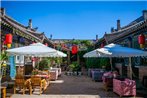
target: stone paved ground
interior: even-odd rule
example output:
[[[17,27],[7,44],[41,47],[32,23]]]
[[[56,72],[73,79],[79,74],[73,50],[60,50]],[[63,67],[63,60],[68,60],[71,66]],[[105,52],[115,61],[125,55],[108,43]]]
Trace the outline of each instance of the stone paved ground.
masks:
[[[102,82],[98,82],[92,81],[92,79],[86,76],[67,76],[63,74],[62,75],[59,79],[55,81],[51,81],[50,87],[49,85],[48,88],[44,91],[42,95],[39,95],[37,90],[32,94],[34,95],[29,95],[29,93],[28,93],[24,95],[20,94],[16,94],[11,97],[14,98],[118,98],[120,97],[116,94],[112,92],[112,90],[107,92],[103,89]]]
[[[119,96],[114,93],[110,91],[107,92],[103,89],[102,82],[98,82],[92,81],[92,79],[86,76],[67,76],[63,74],[57,81],[52,81],[51,84],[44,93],[45,94],[58,94],[63,95],[61,94],[74,95],[98,95],[102,97],[117,97]]]

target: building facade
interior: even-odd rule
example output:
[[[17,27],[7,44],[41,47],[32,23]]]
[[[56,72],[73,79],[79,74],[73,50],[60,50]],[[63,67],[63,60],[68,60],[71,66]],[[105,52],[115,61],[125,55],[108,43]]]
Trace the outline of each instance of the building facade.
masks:
[[[0,47],[1,45],[1,53],[2,53],[7,49],[8,49],[6,42],[5,44],[6,36],[7,34],[11,34],[12,36],[12,40],[11,47],[8,48],[14,48],[24,46],[30,45],[30,44],[39,42],[47,45],[51,47],[54,47],[53,43],[46,37],[44,33],[37,32],[37,28],[33,28],[32,25],[32,20],[30,19],[28,23],[28,26],[25,26],[15,20],[10,17],[11,16],[6,15],[5,10],[4,8],[1,8],[0,19],[0,23],[1,27],[0,25],[1,42]],[[17,67],[15,66],[22,66],[20,65],[24,66],[24,61],[26,60],[25,57],[21,56],[20,57],[18,56],[14,57],[16,56],[9,56],[7,63],[7,65],[10,65],[6,67],[2,66],[1,68],[3,75],[7,75],[5,74],[7,73],[11,75],[11,77],[15,77],[14,76],[16,72]],[[24,68],[23,66],[22,69]],[[11,63],[8,63],[9,62]]]
[[[139,49],[146,51],[147,49],[147,39],[146,41],[147,35],[147,10],[145,10],[142,12],[142,16],[141,16],[127,25],[123,27],[121,27],[120,20],[117,20],[117,27],[116,29],[112,28],[111,27],[111,32],[109,33],[105,33],[103,37],[100,39],[98,41],[95,45],[96,48],[99,48],[104,46],[105,45],[112,43],[119,44],[123,46]],[[145,77],[147,74],[147,72],[144,71],[144,69],[147,70],[147,58],[145,57],[136,57],[132,58],[133,63],[131,64],[133,65],[134,77],[140,78],[141,79],[142,79],[144,75]],[[145,42],[144,47],[140,47],[139,40],[138,38],[142,33],[145,37]],[[124,61],[124,64],[122,64],[128,66],[128,59],[126,58],[122,61]],[[127,67],[123,69],[126,69],[120,72],[122,72],[122,74],[130,71],[128,69]],[[124,66],[119,66],[117,67],[121,70],[122,70]],[[114,60],[117,64],[117,61],[121,61],[119,60]],[[125,75],[127,75],[126,73]]]

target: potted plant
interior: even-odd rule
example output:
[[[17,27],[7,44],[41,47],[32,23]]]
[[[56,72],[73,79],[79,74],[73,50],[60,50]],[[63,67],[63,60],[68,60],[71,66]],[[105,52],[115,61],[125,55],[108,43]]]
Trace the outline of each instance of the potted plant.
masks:
[[[39,72],[38,69],[34,69],[32,72],[32,75],[36,75],[40,73]]]
[[[73,63],[69,65],[70,69],[74,74],[74,75],[78,75],[78,73],[80,70],[81,69],[79,64],[76,62],[71,62]]]

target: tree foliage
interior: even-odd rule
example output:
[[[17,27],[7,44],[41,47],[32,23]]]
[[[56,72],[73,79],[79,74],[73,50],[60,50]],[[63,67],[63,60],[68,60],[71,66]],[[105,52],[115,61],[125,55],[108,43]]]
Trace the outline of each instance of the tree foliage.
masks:
[[[5,62],[3,61],[8,61],[8,55],[6,51],[2,51],[0,57],[0,65],[1,65]]]

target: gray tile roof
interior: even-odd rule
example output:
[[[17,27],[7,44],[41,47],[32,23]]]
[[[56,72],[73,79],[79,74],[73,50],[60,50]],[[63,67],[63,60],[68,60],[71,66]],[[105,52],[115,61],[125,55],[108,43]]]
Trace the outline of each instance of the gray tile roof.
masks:
[[[33,35],[27,31],[26,27],[19,23],[15,21],[9,17],[5,15],[6,16],[2,16],[1,19],[3,20],[1,21],[8,24],[12,26],[26,34],[27,34],[36,39],[39,41],[41,40],[37,37]]]

